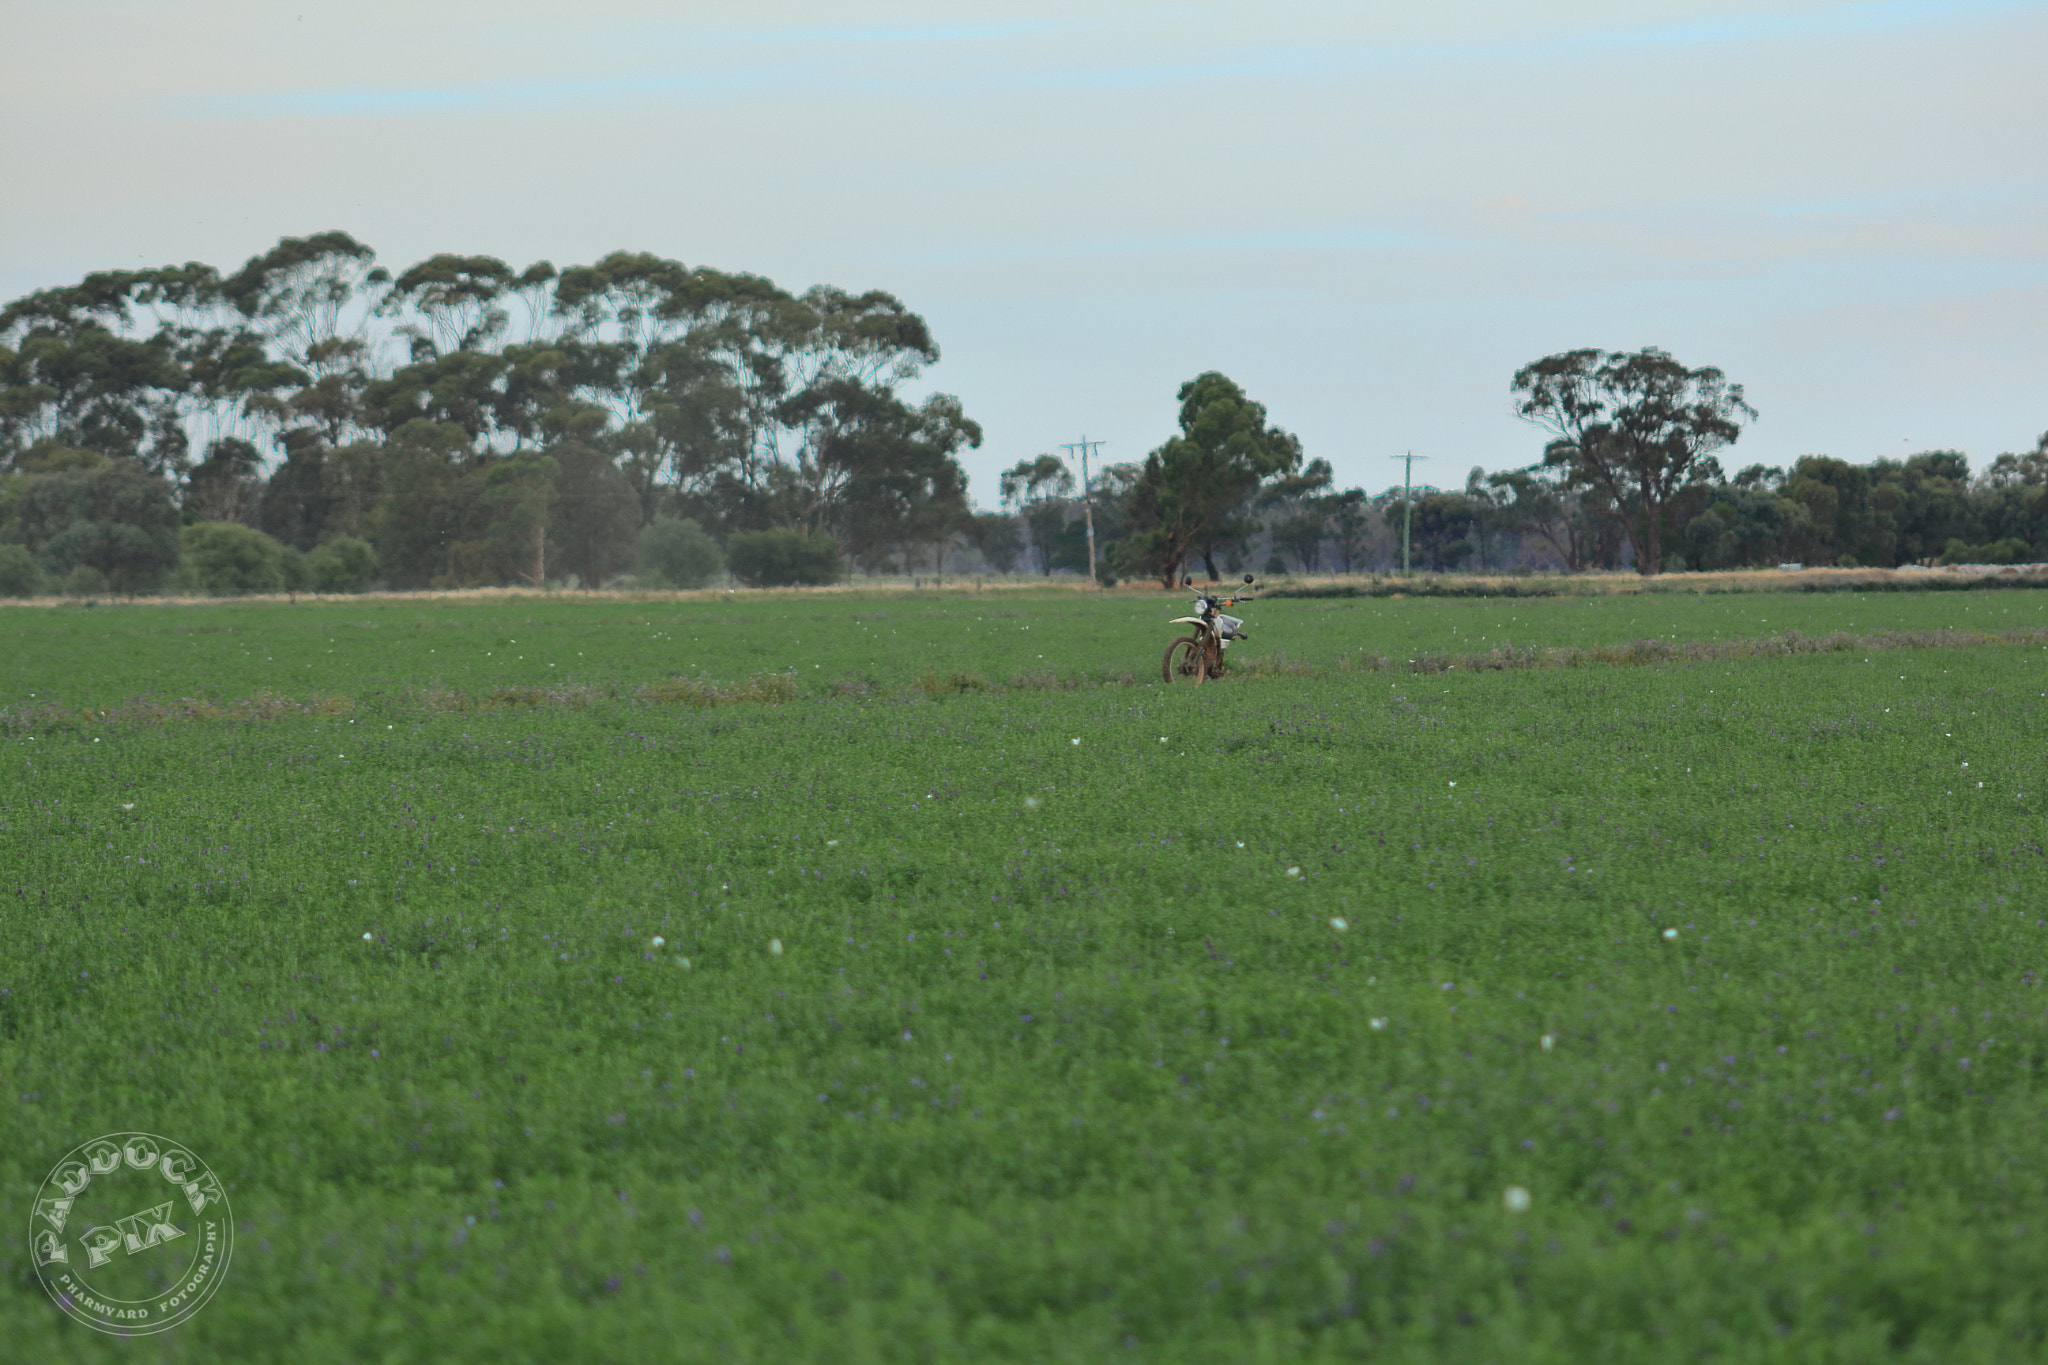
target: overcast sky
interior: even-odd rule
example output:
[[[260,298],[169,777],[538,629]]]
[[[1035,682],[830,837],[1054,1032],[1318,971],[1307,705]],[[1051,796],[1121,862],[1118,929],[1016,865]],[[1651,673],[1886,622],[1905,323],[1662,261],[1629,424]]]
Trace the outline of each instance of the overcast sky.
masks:
[[[447,0],[0,0],[0,297],[107,269],[200,259],[230,269],[283,236],[341,227],[373,246],[393,271],[440,250],[577,264],[622,247],[772,277],[787,287],[887,288],[929,319],[945,353],[929,383],[962,396],[988,441],[965,460],[986,505],[1000,467],[1087,434],[1113,459],[1136,459],[1171,433],[1177,385],[1207,368],[1232,376],[1349,483],[1384,488],[1411,447],[1440,484],[1532,461],[1542,440],[1513,415],[1507,380],[1520,364],[1566,348],[1658,346],[1740,381],[1761,415],[1726,462],[1782,464],[1807,452],[1860,460],[1930,448],[1962,448],[1976,462],[2031,445],[2048,421],[2048,4],[2041,1],[1412,0],[1408,3],[802,2]]]

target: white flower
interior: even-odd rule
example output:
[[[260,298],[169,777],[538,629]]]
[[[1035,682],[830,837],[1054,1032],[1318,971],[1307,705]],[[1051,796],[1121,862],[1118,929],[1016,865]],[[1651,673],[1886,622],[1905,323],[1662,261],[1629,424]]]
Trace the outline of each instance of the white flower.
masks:
[[[1028,809],[1038,809],[1041,805],[1041,799],[1035,796],[1026,796],[1023,801],[1024,807]]]
[[[1236,841],[1236,846],[1241,849],[1245,847],[1244,841]]]
[[[135,807],[135,803],[131,802],[121,804],[121,809],[126,810],[133,810]]]
[[[1340,932],[1345,932],[1348,928],[1348,922],[1343,916],[1339,916],[1330,918],[1329,923],[1332,928]]]
[[[689,958],[684,956],[676,956],[675,962],[679,969],[689,970],[691,966],[691,962]]]
[[[1542,1050],[1547,1052],[1552,1050],[1555,1042],[1554,1037],[1547,1033],[1541,1036],[1540,1042],[1540,1046]]]
[[[773,955],[780,955],[783,951],[783,946],[779,938],[772,938],[769,944],[769,952]]]
[[[1678,937],[1679,931],[1674,927],[1670,927],[1662,930],[1662,937],[1668,941],[1674,940]]]
[[[657,950],[665,946],[665,937],[656,935],[651,941],[651,946]]]
[[[1450,781],[1448,785],[1453,788],[1457,785],[1455,781]]]
[[[1380,1031],[1386,1029],[1388,1025],[1388,1019],[1384,1017],[1374,1017],[1369,1020],[1369,1027],[1375,1031]]]
[[[1503,1206],[1509,1214],[1521,1214],[1527,1212],[1531,1205],[1531,1195],[1527,1189],[1518,1185],[1510,1185],[1503,1191]]]
[[[835,839],[826,841],[826,847],[834,847],[838,846],[839,841]]]
[[[1291,878],[1299,878],[1301,874],[1301,869],[1297,866],[1289,866],[1286,870],[1286,875]]]
[[[1164,736],[1159,737],[1159,742],[1163,744],[1168,742],[1168,737]]]
[[[372,941],[373,937],[372,933],[366,932],[361,935],[364,942]]]
[[[1070,739],[1070,743],[1074,746],[1079,746],[1081,742],[1080,738],[1077,737]]]

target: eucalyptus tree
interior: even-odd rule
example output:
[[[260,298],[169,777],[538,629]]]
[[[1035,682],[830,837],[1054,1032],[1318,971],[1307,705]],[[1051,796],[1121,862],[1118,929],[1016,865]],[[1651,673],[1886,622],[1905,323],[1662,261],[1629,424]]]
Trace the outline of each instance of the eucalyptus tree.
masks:
[[[1293,557],[1304,573],[1314,573],[1320,570],[1323,547],[1331,532],[1333,470],[1328,461],[1320,458],[1310,461],[1300,470],[1271,482],[1257,494],[1254,506],[1267,517],[1266,523],[1275,550]],[[1212,582],[1219,578],[1212,556],[1205,554],[1205,567]]]
[[[1545,452],[1545,465],[1568,470],[1574,480],[1599,487],[1626,516],[1625,527],[1640,574],[1662,572],[1667,515],[1681,490],[1692,484],[1718,482],[1722,475],[1714,453],[1736,442],[1744,421],[1756,418],[1741,389],[1716,368],[1687,369],[1662,350],[1647,348],[1634,354],[1583,349],[1546,357],[1517,371],[1511,382],[1521,416],[1552,434]]]
[[[355,364],[368,340],[370,322],[391,280],[387,271],[375,265],[375,252],[343,231],[330,231],[303,238],[285,238],[267,252],[252,258],[221,284],[225,297],[268,341],[276,357],[317,378]]]
[[[1327,542],[1341,572],[1348,574],[1358,572],[1365,567],[1376,524],[1383,524],[1363,489],[1354,487],[1328,496],[1326,505],[1328,520]]]
[[[817,425],[829,433],[816,450],[778,466],[769,490],[776,523],[813,535],[834,535],[856,557],[871,557],[881,546],[941,542],[966,527],[966,477],[955,456],[964,447],[979,447],[983,434],[954,397],[940,393],[913,408],[893,394],[845,378],[805,392],[803,401],[831,411]]]
[[[1067,505],[1077,489],[1076,481],[1066,463],[1050,453],[1042,453],[1005,470],[1000,478],[999,488],[1002,504],[1015,510],[1029,534],[1031,549],[1037,554],[1040,574],[1050,574],[1054,541],[1068,520]]]
[[[1593,562],[1600,529],[1588,497],[1590,490],[1573,480],[1569,467],[1538,465],[1496,473],[1486,477],[1499,525],[1509,531],[1540,539],[1568,572],[1580,572]]]
[[[0,458],[11,458],[40,444],[92,450],[109,457],[135,459],[156,470],[174,469],[183,464],[187,442],[178,421],[178,399],[187,384],[172,338],[161,333],[145,337],[129,336],[125,312],[118,306],[57,296],[71,291],[46,291],[0,311]]]
[[[1127,496],[1126,509],[1134,534],[1120,546],[1119,571],[1153,573],[1167,590],[1177,586],[1186,560],[1238,532],[1237,515],[1245,503],[1265,482],[1294,472],[1303,457],[1298,438],[1267,422],[1266,409],[1221,373],[1211,371],[1184,384],[1179,391],[1181,432],[1148,455]]]
[[[415,314],[418,320],[401,323],[399,332],[411,341],[415,358],[494,350],[509,327],[509,314],[501,302],[515,287],[518,279],[510,267],[496,257],[440,253],[411,267],[394,279],[377,306],[385,315]]]

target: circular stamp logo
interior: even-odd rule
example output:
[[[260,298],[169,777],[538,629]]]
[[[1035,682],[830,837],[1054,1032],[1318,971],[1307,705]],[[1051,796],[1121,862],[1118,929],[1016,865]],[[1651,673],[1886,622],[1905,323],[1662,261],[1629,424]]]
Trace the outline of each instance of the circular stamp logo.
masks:
[[[117,1335],[142,1335],[166,1330],[193,1316],[215,1293],[231,1259],[234,1223],[225,1193],[213,1173],[187,1149],[154,1134],[118,1131],[80,1144],[55,1165],[40,1189],[31,1213],[31,1248],[37,1276],[62,1310],[86,1326]]]

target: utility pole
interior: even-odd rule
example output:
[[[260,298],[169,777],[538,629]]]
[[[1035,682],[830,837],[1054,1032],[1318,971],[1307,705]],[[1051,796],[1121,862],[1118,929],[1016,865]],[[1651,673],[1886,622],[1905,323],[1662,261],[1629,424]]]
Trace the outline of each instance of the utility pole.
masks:
[[[1078,452],[1083,476],[1082,487],[1090,579],[1098,582],[1095,536],[1092,519],[1092,492],[1088,460],[1092,449],[1098,449],[1107,442],[1101,441],[1090,441],[1084,436],[1080,441],[1073,443],[1063,443],[1061,448]]]
[[[1414,461],[1429,457],[1413,455],[1412,451],[1391,458],[1404,462],[1404,519],[1402,543],[1402,573],[1404,577],[1410,576],[1410,545],[1413,501],[1412,466]]]

